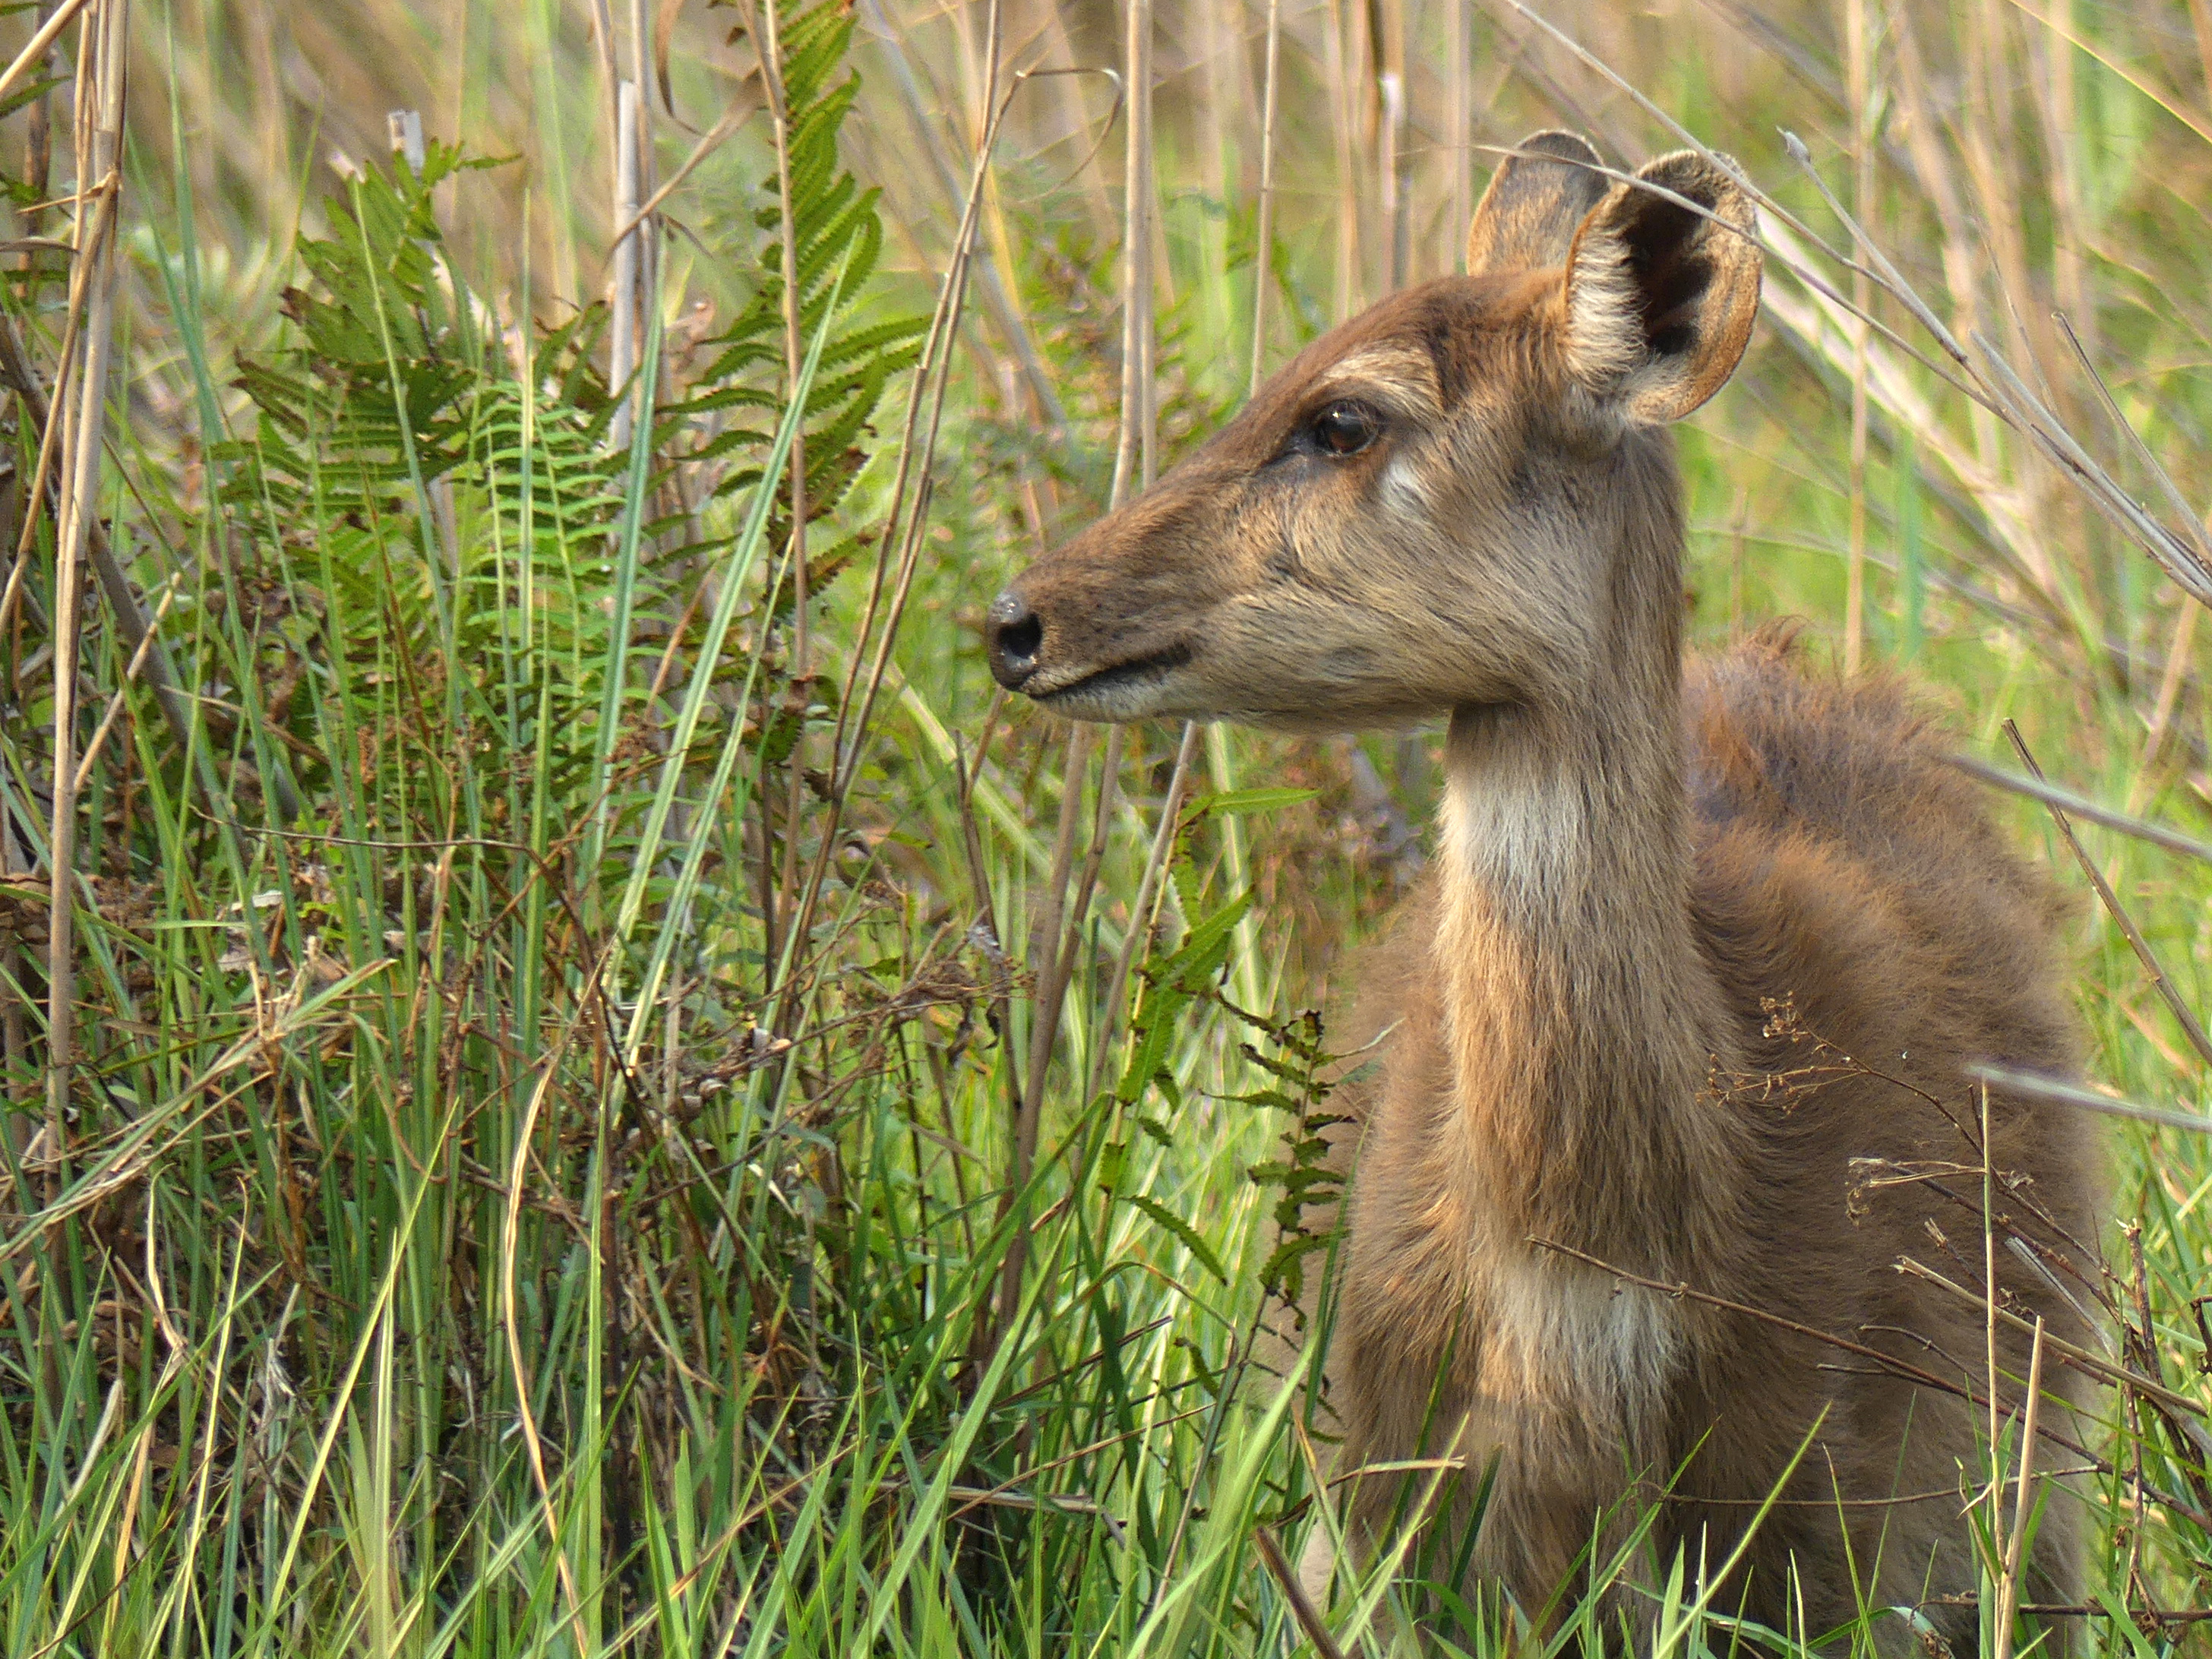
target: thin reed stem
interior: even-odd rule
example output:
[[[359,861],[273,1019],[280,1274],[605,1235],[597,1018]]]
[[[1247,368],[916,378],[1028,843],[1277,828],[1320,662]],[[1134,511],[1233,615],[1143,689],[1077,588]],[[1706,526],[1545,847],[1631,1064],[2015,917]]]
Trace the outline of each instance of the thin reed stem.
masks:
[[[635,422],[642,417],[637,405],[638,343],[636,324],[640,277],[641,228],[634,228],[639,216],[639,156],[641,143],[641,102],[638,84],[626,78],[617,83],[617,137],[613,161],[613,224],[617,228],[610,294],[611,307],[609,383],[623,400],[608,428],[610,446],[619,453],[629,449]]]
[[[1843,672],[1855,676],[1863,665],[1866,589],[1869,329],[1865,319],[1873,304],[1873,283],[1862,258],[1851,275],[1853,303],[1851,406],[1849,465],[1850,516]],[[1845,11],[1848,93],[1852,122],[1855,210],[1862,232],[1871,227],[1874,204],[1875,134],[1872,124],[1873,46],[1868,14],[1869,0],[1848,0]]]
[[[1120,421],[1108,510],[1127,500],[1133,475],[1141,488],[1150,487],[1152,445],[1149,416],[1152,335],[1151,295],[1153,260],[1152,230],[1152,0],[1125,0],[1124,71],[1127,100],[1124,167],[1123,293]]]
[[[1474,198],[1473,189],[1473,146],[1474,140],[1472,7],[1474,0],[1447,0],[1449,57],[1444,67],[1449,101],[1447,141],[1450,147],[1450,189],[1445,228],[1455,255],[1452,269],[1460,270],[1463,262],[1462,247],[1471,222]]]
[[[70,392],[76,403],[62,447],[64,487],[56,537],[52,815],[49,836],[48,1122],[56,1194],[65,1176],[76,1048],[76,857],[79,780],[75,746],[84,556],[89,526],[97,514],[106,397],[118,298],[112,231],[78,247],[80,283],[71,310],[82,307],[80,356]],[[100,0],[81,33],[80,81],[89,63],[95,98],[87,143],[78,149],[78,179],[94,180],[100,221],[112,227],[120,188],[128,0]],[[83,225],[85,204],[81,198],[76,223]]]
[[[1276,131],[1280,76],[1281,0],[1268,0],[1266,28],[1262,107],[1260,137],[1260,180],[1255,231],[1252,343],[1247,396],[1257,395],[1265,361],[1268,305],[1273,283]]]
[[[1335,322],[1346,321],[1358,307],[1358,278],[1360,254],[1359,180],[1355,167],[1355,125],[1357,121],[1347,33],[1350,27],[1346,0],[1328,0],[1324,70],[1328,88],[1334,145],[1336,227],[1334,278],[1331,315]]]
[[[2034,1320],[2030,1365],[2021,1425],[2014,1508],[2010,1536],[2007,1542],[1994,1634],[1993,1659],[2010,1659],[2020,1601],[2021,1581],[2025,1563],[2025,1547],[2033,1507],[2031,1496],[2042,1389],[2045,1329],[2045,1318],[2039,1312]]]

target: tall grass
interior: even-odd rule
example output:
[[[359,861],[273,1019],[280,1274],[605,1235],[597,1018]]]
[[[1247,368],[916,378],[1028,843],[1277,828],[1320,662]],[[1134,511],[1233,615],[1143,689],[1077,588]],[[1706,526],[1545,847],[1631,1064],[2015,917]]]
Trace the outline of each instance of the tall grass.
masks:
[[[2197,483],[2206,441],[2212,37],[2200,9],[1674,6],[1544,21],[1501,2],[972,7],[271,6],[94,0],[3,118],[20,234],[0,302],[15,337],[0,508],[0,1648],[9,1653],[1376,1653],[1420,1639],[1497,1652],[1510,1612],[1441,1616],[1383,1561],[1326,1609],[1295,1608],[1278,1573],[1314,1525],[1312,1443],[1261,1342],[1265,1280],[1320,1267],[1270,1230],[1325,1194],[1300,1152],[1327,1112],[1325,991],[1416,870],[1434,771],[1425,737],[1326,745],[1140,728],[1097,743],[999,700],[979,659],[979,612],[1009,570],[1172,460],[1295,345],[1397,283],[1448,272],[1493,147],[1565,123],[1627,161],[1692,137],[1735,155],[1770,198],[1770,302],[1746,370],[1685,437],[1694,633],[1707,644],[1794,611],[1842,654],[1908,666],[1952,712],[1965,755],[2016,773],[2008,720],[2057,786],[2199,840],[2212,802],[2192,593],[2212,598]],[[2191,1639],[2159,1614],[2208,1605],[2207,1153],[2194,1127],[2115,1118],[2114,1390],[2078,1491],[2104,1518],[2089,1646],[2150,1654]],[[2068,936],[2099,1085],[2166,1114],[2204,1114],[2208,876],[2188,854],[2084,821],[2082,867],[2044,804],[2011,796],[2011,828],[2081,895]],[[1738,1632],[1670,1565],[1624,1560],[1669,1652],[1820,1638]],[[1960,1472],[1996,1607],[2014,1516],[1985,1468]],[[1891,1642],[1910,1613],[1872,1607],[1836,1651]],[[391,109],[422,115],[422,156],[388,160]],[[1593,1594],[1548,1640],[1607,1642]]]

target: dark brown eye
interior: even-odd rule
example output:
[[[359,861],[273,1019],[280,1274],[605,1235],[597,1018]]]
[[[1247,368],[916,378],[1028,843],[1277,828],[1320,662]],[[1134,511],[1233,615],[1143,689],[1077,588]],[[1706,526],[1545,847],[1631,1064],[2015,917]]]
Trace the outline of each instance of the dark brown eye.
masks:
[[[1340,401],[1326,406],[1314,418],[1310,428],[1315,441],[1324,453],[1335,457],[1347,457],[1359,453],[1370,446],[1380,434],[1380,423],[1371,411],[1356,402]]]

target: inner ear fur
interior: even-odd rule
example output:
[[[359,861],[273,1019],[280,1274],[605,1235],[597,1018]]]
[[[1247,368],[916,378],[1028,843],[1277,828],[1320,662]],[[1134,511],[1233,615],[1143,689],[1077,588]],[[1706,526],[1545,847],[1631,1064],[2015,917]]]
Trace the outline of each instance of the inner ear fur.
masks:
[[[1497,168],[1471,220],[1467,240],[1467,270],[1470,276],[1497,272],[1557,269],[1565,264],[1577,227],[1610,188],[1600,155],[1586,139],[1571,131],[1548,130],[1529,134]]]
[[[1566,356],[1572,377],[1636,422],[1660,423],[1679,420],[1702,404],[1729,378],[1745,350],[1757,312],[1763,259],[1753,234],[1756,219],[1750,197],[1727,173],[1695,152],[1684,151],[1654,159],[1607,192],[1577,229],[1566,259]]]

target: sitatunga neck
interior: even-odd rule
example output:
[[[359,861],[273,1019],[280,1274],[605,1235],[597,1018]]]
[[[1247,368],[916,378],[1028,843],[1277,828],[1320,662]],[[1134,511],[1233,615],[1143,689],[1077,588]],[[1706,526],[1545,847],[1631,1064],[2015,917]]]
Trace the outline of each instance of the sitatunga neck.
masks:
[[[1633,1270],[1708,1281],[1735,1206],[1740,1155],[1707,1084],[1724,1039],[1721,998],[1697,945],[1690,915],[1691,850],[1681,771],[1678,687],[1647,682],[1631,702],[1612,700],[1605,714],[1492,708],[1459,710],[1449,732],[1436,967],[1443,997],[1455,1133],[1462,1139],[1470,1203],[1490,1215],[1486,1231],[1507,1249],[1532,1237],[1568,1243]]]

